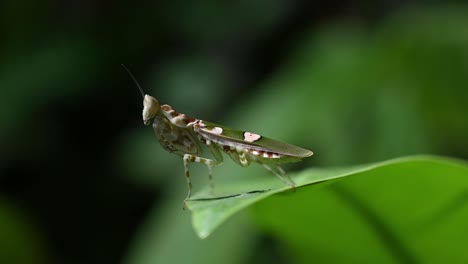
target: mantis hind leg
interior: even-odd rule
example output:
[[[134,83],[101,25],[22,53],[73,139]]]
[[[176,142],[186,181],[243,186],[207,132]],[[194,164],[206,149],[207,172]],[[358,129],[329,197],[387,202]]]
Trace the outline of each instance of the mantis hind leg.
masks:
[[[218,165],[222,163],[223,161],[223,157],[221,153],[219,148],[214,144],[210,141],[206,141],[206,144],[210,152],[214,158],[214,160],[212,160],[216,163],[213,165]],[[214,182],[212,174],[212,166],[209,166],[207,163],[209,174],[209,181],[211,193],[214,194]]]
[[[262,163],[263,166],[269,171],[276,176],[282,181],[286,184],[290,186],[294,190],[296,189],[296,185],[295,184],[290,177],[280,166],[276,165],[275,164],[275,168],[273,168],[270,166],[266,164]]]

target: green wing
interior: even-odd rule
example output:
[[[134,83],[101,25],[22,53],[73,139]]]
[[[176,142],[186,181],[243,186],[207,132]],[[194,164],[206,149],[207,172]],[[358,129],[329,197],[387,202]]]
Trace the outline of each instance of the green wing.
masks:
[[[253,142],[251,142],[244,140],[244,133],[247,131],[242,131],[234,129],[213,123],[204,121],[202,121],[205,125],[205,126],[201,134],[208,134],[209,138],[213,139],[217,139],[217,141],[234,142],[241,146],[247,146],[250,148],[256,149],[269,152],[272,152],[284,155],[302,158],[308,157],[314,154],[312,151],[289,144],[285,143],[262,136],[261,138]],[[211,130],[218,127],[223,129],[221,134],[215,133],[210,133],[210,129]]]

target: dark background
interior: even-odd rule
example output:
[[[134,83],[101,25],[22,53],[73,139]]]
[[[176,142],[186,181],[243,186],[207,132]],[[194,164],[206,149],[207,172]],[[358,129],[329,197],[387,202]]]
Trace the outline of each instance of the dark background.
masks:
[[[175,156],[164,166],[164,155],[149,128],[143,126],[141,118],[141,96],[120,64],[125,63],[139,79],[149,94],[189,115],[234,126],[236,118],[256,110],[244,107],[243,102],[262,101],[269,93],[268,82],[299,58],[308,42],[319,43],[310,50],[330,48],[320,39],[338,27],[340,34],[358,38],[366,34],[374,36],[350,43],[364,51],[375,48],[376,56],[382,55],[377,46],[393,45],[387,41],[409,36],[398,32],[408,26],[406,17],[430,21],[420,27],[422,33],[437,32],[439,23],[467,13],[461,2],[413,1],[295,1],[275,0],[190,2],[186,1],[4,1],[0,5],[1,29],[0,62],[0,259],[15,261],[9,263],[118,263],[126,258],[138,239],[138,231],[149,215],[158,218],[164,214],[163,206],[177,207],[176,217],[188,222],[189,213],[179,209],[186,188],[182,172],[182,162]],[[374,117],[368,115],[379,101],[363,96],[344,107],[340,99],[325,108],[309,106],[310,111],[327,111],[337,104],[344,119],[362,122],[362,126],[347,126],[348,138],[333,144],[335,155],[316,157],[308,165],[343,165],[380,160],[400,155],[426,152],[462,158],[468,158],[466,113],[467,91],[467,46],[449,43],[466,43],[466,25],[460,18],[460,34],[454,33],[446,46],[436,44],[443,40],[435,34],[429,43],[423,39],[408,50],[408,58],[399,69],[417,82],[404,82],[410,89],[401,97],[419,110],[408,127],[422,121],[424,136],[417,132],[397,149],[391,139],[376,149],[360,144],[368,139],[383,142],[375,137]],[[244,250],[248,262],[268,262],[268,252],[278,244],[267,235],[259,233],[256,240]],[[361,91],[350,86],[345,94],[337,90],[329,91],[334,98],[358,95]],[[321,147],[320,141],[301,135],[293,142]],[[304,70],[320,74],[321,66],[311,67],[292,67],[289,71]],[[353,71],[355,78],[372,79],[373,73]],[[342,61],[359,60],[359,52],[351,56],[342,56]],[[399,118],[388,111],[389,127]],[[341,148],[356,148],[355,152],[340,152]],[[313,60],[325,62],[318,51]],[[327,85],[309,89],[327,91]],[[387,92],[373,89],[384,97]],[[276,258],[278,262],[287,263],[287,259]],[[381,65],[392,64],[382,58]],[[348,47],[337,38],[336,44]],[[342,78],[339,72],[332,80]],[[322,132],[334,131],[332,126]],[[181,242],[181,248],[191,246]],[[271,136],[275,131],[265,129]]]

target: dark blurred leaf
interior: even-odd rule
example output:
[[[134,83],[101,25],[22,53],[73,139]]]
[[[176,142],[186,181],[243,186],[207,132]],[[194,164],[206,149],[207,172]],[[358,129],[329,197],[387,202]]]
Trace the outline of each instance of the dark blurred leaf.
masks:
[[[200,43],[217,41],[221,39],[230,39],[235,40],[241,36],[244,38],[249,37],[258,37],[259,34],[264,34],[274,29],[274,26],[286,17],[291,10],[291,7],[287,1],[281,0],[267,1],[263,0],[247,1],[243,0],[241,1],[210,1],[202,6],[195,2],[190,2],[184,1],[181,3],[168,5],[162,14],[163,20],[169,28],[175,29],[178,34],[182,34],[190,39],[193,44]],[[162,9],[158,6],[158,11]]]
[[[31,264],[45,264],[47,255],[47,247],[37,228],[34,224],[14,203],[0,196],[0,263]]]
[[[223,230],[207,239],[202,241],[195,235],[190,227],[189,212],[182,210],[180,201],[175,202],[177,199],[166,200],[165,206],[161,208],[155,208],[140,228],[134,239],[134,242],[123,263],[132,264],[169,263],[226,263],[230,264],[245,263],[251,253],[250,249],[255,242],[255,232],[247,220],[245,215],[240,215],[228,223]]]
[[[19,125],[31,118],[38,118],[32,114],[41,106],[44,106],[55,98],[71,98],[71,95],[77,92],[83,92],[83,88],[88,88],[88,86],[80,86],[90,80],[89,76],[97,68],[95,53],[95,47],[84,41],[50,41],[45,44],[46,48],[39,48],[19,56],[5,56],[0,67],[0,108],[0,138],[5,133],[13,131]]]

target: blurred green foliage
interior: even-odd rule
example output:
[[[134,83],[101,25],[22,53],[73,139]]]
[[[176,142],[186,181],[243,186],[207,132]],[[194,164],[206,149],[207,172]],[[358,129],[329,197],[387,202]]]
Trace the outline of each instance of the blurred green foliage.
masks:
[[[363,10],[373,10],[374,19],[363,14],[340,12],[324,4],[309,4],[304,7],[297,1],[258,1],[222,2],[210,1],[204,5],[175,2],[149,2],[128,6],[121,3],[87,2],[4,2],[0,9],[4,40],[0,45],[0,189],[5,207],[19,213],[12,215],[5,209],[0,215],[0,244],[24,249],[23,263],[116,263],[163,263],[167,262],[216,263],[220,261],[265,263],[307,259],[304,249],[293,245],[310,245],[300,239],[317,239],[311,226],[304,218],[296,227],[304,231],[304,238],[295,240],[281,231],[280,225],[264,220],[273,217],[275,204],[311,201],[308,207],[329,208],[330,219],[341,218],[343,204],[333,203],[341,197],[332,189],[324,189],[318,193],[299,193],[284,200],[278,197],[259,208],[261,224],[253,224],[246,215],[235,216],[209,240],[198,240],[190,227],[189,213],[179,209],[186,190],[180,158],[163,151],[152,134],[141,122],[141,97],[119,64],[126,63],[142,81],[148,93],[186,114],[241,129],[249,130],[314,150],[316,156],[288,168],[292,170],[307,166],[329,166],[365,163],[409,154],[430,153],[468,159],[468,105],[468,34],[467,7],[434,5],[430,8],[401,6],[399,13],[370,2]],[[236,182],[271,176],[256,165],[244,170],[226,159],[225,165],[215,168],[215,180],[220,189]],[[372,193],[375,179],[356,179],[359,199],[378,199],[381,193]],[[195,190],[205,185],[206,167],[193,165]],[[419,206],[422,191],[407,195],[409,209]],[[419,257],[421,249],[412,247],[413,241],[421,238],[408,231],[404,241]],[[386,205],[378,211],[385,220],[405,222],[405,215],[387,216]],[[398,187],[405,178],[387,183],[392,189],[384,194],[399,197]],[[456,236],[462,246],[463,237],[435,226],[436,237]],[[413,179],[415,188],[423,186],[432,180],[419,175]],[[313,218],[315,210],[303,210],[286,215],[290,221],[300,212]],[[340,249],[331,247],[323,256],[341,255]],[[329,197],[323,204],[313,205],[314,196]],[[324,221],[322,230],[333,229],[337,223]],[[459,193],[455,192],[433,197],[456,198]],[[384,252],[375,260],[388,260],[390,252]],[[364,230],[370,226],[363,224],[351,231]],[[449,184],[438,178],[436,185]],[[315,254],[315,262],[326,259]]]

